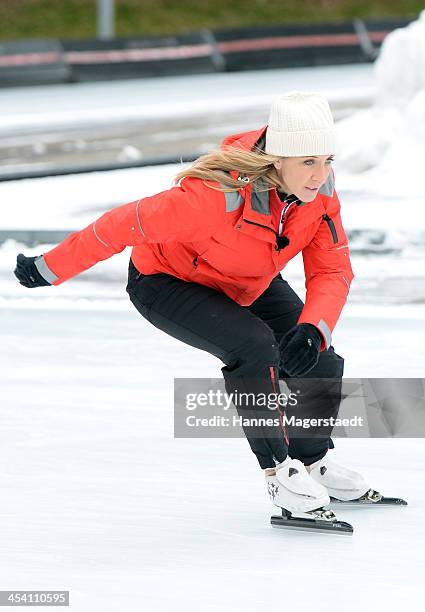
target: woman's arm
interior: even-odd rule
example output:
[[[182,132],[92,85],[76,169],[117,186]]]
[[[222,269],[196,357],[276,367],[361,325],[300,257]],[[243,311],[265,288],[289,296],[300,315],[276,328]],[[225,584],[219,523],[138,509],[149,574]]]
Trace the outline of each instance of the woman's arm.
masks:
[[[307,291],[305,304],[300,317],[298,323],[310,323],[314,325],[321,331],[323,339],[321,347],[322,351],[330,347],[332,340],[331,335],[345,304],[354,275],[352,270],[347,237],[343,227],[340,212],[340,204],[336,191],[331,198],[327,199],[326,213],[312,241],[303,250],[303,257]]]
[[[120,206],[109,211],[82,230],[71,234],[59,245],[35,260],[34,264],[41,276],[51,284],[58,285],[96,264],[122,251],[128,246],[136,246],[145,242],[161,243],[169,241],[189,242],[202,239],[210,235],[222,220],[225,212],[225,201],[222,193],[203,187],[198,179],[184,179],[181,184],[161,193]]]

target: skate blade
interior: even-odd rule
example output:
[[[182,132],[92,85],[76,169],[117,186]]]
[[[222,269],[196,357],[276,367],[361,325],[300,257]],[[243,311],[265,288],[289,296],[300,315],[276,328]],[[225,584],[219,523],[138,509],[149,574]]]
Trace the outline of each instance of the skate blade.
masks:
[[[363,496],[357,499],[344,501],[330,496],[330,502],[335,504],[355,506],[366,505],[390,505],[407,506],[408,502],[400,498],[391,497],[387,497],[372,489],[369,489]]]
[[[272,515],[270,521],[272,526],[276,528],[299,530],[303,531],[320,532],[348,535],[353,535],[353,526],[347,522],[337,520],[334,514],[332,519],[326,518],[311,518],[294,516],[290,513],[282,509],[282,516]]]

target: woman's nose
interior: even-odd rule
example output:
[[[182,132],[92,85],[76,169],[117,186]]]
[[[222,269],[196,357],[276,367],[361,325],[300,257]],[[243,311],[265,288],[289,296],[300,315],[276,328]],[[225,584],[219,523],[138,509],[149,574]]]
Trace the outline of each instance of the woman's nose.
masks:
[[[328,169],[329,168],[325,167],[321,169],[315,169],[315,171],[312,176],[312,180],[322,183],[326,180],[328,172]]]

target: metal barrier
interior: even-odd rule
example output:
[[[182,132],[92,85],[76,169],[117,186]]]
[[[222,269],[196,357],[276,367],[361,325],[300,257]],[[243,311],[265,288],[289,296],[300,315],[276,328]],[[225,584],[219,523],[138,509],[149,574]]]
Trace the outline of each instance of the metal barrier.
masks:
[[[356,20],[350,22],[333,24],[310,24],[222,30],[209,30],[167,37],[129,38],[124,39],[64,41],[55,40],[21,41],[0,45],[0,86],[87,81],[247,70],[355,63],[373,61],[386,35],[394,29],[408,25],[413,19]]]
[[[9,42],[0,44],[0,86],[7,86],[60,83],[69,82],[72,78],[72,69],[66,59],[62,45],[59,40],[26,40]]]

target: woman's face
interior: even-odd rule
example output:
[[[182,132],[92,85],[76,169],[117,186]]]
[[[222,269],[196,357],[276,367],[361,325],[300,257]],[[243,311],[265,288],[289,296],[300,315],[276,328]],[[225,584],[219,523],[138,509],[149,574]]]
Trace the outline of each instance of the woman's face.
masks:
[[[295,194],[301,201],[306,202],[312,201],[316,196],[321,186],[326,182],[334,156],[321,155],[323,156],[297,157],[281,157],[278,161],[274,163],[283,190],[288,194]]]

